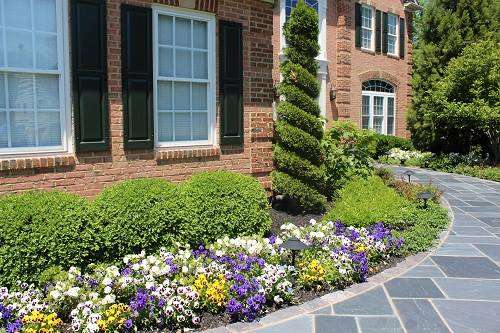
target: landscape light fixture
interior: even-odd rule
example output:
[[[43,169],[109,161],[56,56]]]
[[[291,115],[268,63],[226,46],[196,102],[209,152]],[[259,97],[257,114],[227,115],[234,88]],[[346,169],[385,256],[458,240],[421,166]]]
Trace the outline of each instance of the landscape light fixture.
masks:
[[[424,202],[424,208],[428,208],[427,207],[428,200],[432,198],[432,193],[428,191],[424,191],[418,195],[418,198],[423,200]]]
[[[310,247],[295,237],[292,237],[288,239],[283,243],[283,248],[290,250],[291,250],[292,256],[292,266],[295,266],[295,261],[296,255],[298,251],[304,250]]]
[[[403,175],[404,175],[408,178],[408,182],[411,183],[411,175],[412,177],[415,173],[415,172],[411,170],[408,170],[404,172]]]

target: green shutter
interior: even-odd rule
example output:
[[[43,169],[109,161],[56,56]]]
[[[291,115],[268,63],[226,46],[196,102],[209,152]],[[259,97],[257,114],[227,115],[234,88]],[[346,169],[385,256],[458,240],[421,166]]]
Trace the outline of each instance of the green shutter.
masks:
[[[221,21],[219,30],[220,46],[220,84],[221,134],[221,144],[242,144],[244,140],[243,123],[243,56],[242,33],[242,25],[239,23]]]
[[[375,51],[378,53],[382,52],[381,51],[381,12],[380,10],[376,10],[375,27],[376,25],[375,32]]]
[[[405,34],[406,36],[405,29],[405,22],[404,18],[400,18],[399,41],[399,50],[400,58],[403,59],[404,59],[405,55]]]
[[[107,86],[106,6],[104,0],[74,0],[71,7],[72,15],[71,19],[72,33],[72,49],[73,87],[73,104],[75,124],[75,138],[77,151],[101,151],[109,148],[109,130]]]
[[[361,4],[359,3],[355,3],[355,47],[360,48],[361,46]]]
[[[153,75],[152,52],[152,9],[148,8],[128,5],[122,5],[121,10],[122,54],[122,84],[124,119],[124,144],[126,149],[141,149],[154,147],[153,104]]]
[[[388,13],[384,12],[382,15],[382,53],[387,54],[388,48]]]

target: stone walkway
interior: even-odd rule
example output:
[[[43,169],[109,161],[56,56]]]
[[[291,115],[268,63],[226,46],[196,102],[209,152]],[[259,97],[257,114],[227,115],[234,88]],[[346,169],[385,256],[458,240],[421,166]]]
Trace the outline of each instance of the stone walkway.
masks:
[[[353,286],[344,291],[335,292],[302,305],[288,308],[271,314],[256,323],[239,323],[216,329],[211,332],[306,333],[356,333],[483,332],[487,333],[500,332],[500,184],[469,177],[415,169],[416,174],[411,178],[416,181],[437,184],[443,191],[454,219],[449,233],[443,233],[440,245],[431,252],[410,257],[402,263],[371,278],[365,283]],[[396,174],[404,172],[405,168],[395,168]]]

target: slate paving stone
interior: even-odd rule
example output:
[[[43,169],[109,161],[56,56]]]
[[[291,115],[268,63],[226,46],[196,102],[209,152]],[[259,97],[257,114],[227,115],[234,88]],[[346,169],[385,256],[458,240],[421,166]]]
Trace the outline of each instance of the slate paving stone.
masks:
[[[476,227],[470,226],[472,227],[455,227],[452,229],[455,233],[456,235],[471,236],[492,236],[492,234],[483,228],[481,227]]]
[[[470,244],[451,244],[445,243],[439,248],[435,251],[434,255],[447,256],[484,256],[478,249],[474,247]]]
[[[492,203],[487,201],[480,201],[478,200],[474,201],[470,201],[466,200],[468,201],[463,201],[467,204],[471,206],[477,206],[481,207],[488,206],[496,206]]]
[[[485,254],[494,261],[500,262],[500,245],[486,244],[474,244],[475,247]]]
[[[351,333],[359,333],[357,325],[354,317],[340,316],[331,316],[319,315],[315,317],[315,333],[330,333],[334,332]],[[295,329],[294,333],[295,332],[301,332]],[[287,332],[283,331],[279,333]]]
[[[434,266],[427,266],[422,265],[415,267],[407,272],[401,277],[445,277],[443,273],[440,271],[438,267]]]
[[[491,237],[477,236],[467,236],[451,235],[447,238],[446,242],[452,244],[454,243],[459,244],[459,243],[466,244],[478,243],[479,244],[500,244],[500,240],[496,237],[492,235]]]
[[[404,331],[399,321],[396,317],[358,317],[358,322],[361,332],[362,333],[403,333]]]
[[[310,313],[313,314],[326,314],[324,315],[332,314],[332,306],[331,305],[324,307]]]
[[[450,331],[442,321],[428,300],[420,299],[395,299],[393,300],[407,333],[449,333]]]
[[[495,301],[500,301],[500,280],[470,279],[439,278],[435,278],[434,281],[439,287],[449,298],[454,299],[486,300]]]
[[[294,332],[313,333],[313,329],[312,316],[299,316],[297,318],[282,322],[278,324],[258,329],[251,332],[266,333],[280,333],[287,332],[291,333]]]
[[[395,278],[385,283],[385,286],[390,296],[390,297],[401,298],[444,298],[444,296],[434,283],[430,278]]]
[[[435,300],[434,303],[439,312],[444,318],[454,333],[464,333],[468,332],[481,333],[491,333],[500,331],[500,303],[496,302],[490,302],[450,300]]]
[[[480,217],[479,220],[484,223],[491,227],[500,227],[500,218],[496,217]]]
[[[335,314],[346,315],[392,315],[393,313],[391,306],[382,287],[378,287],[368,291],[337,304],[333,305],[333,310]]]
[[[432,260],[431,258],[427,258],[419,265],[422,266],[435,266],[435,264]]]
[[[493,261],[485,257],[464,257],[442,256],[433,256],[432,258],[445,274],[447,277],[477,278],[500,279],[500,266],[496,265]]]

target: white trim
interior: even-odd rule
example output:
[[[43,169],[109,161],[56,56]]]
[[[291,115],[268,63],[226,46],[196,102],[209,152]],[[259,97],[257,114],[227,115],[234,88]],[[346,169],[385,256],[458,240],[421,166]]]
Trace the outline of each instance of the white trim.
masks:
[[[388,25],[387,34],[388,32],[388,39],[389,37],[393,37],[395,38],[394,49],[394,53],[389,52],[389,43],[387,40],[387,54],[392,56],[396,56],[399,57],[399,52],[398,54],[399,48],[399,16],[393,13],[388,13],[387,23]],[[396,22],[395,26],[396,34],[394,35],[389,33],[389,19],[390,17],[394,17]]]
[[[375,8],[372,6],[364,4],[362,4],[361,7],[361,20],[360,24],[361,34],[361,49],[374,52],[375,50],[375,41],[376,27]],[[363,26],[363,8],[368,8],[371,12],[371,28],[369,29]],[[368,30],[371,32],[370,39],[370,46],[369,48],[363,47],[363,30]]]
[[[31,70],[25,68],[19,69],[4,66],[0,68],[0,72],[11,73],[50,74],[59,75],[59,104],[61,140],[61,146],[56,146],[23,147],[7,148],[0,148],[0,158],[6,158],[11,157],[16,158],[20,155],[27,156],[70,154],[74,152],[72,125],[71,118],[71,99],[69,51],[69,27],[68,0],[55,0],[56,8],[56,24],[57,44],[58,69],[52,70],[35,69]],[[7,60],[7,49],[5,46],[3,55],[5,63]],[[3,26],[3,42],[6,43],[6,30]],[[2,22],[5,23],[5,11],[2,10]],[[31,0],[32,12],[34,9],[34,0]],[[33,57],[35,57],[36,50],[33,46]],[[7,118],[8,126],[10,126],[9,118]],[[3,8],[3,1],[1,1],[1,7]],[[9,92],[6,86],[6,94]],[[34,28],[30,32],[35,31]],[[34,85],[33,89],[37,89]],[[36,98],[35,93],[33,98]]]
[[[216,66],[215,15],[207,13],[182,8],[159,5],[154,5],[153,7],[153,65],[154,75],[153,90],[154,124],[154,129],[155,147],[159,148],[172,147],[215,146],[216,119],[216,88],[217,84],[216,77]],[[159,48],[158,39],[158,16],[163,14],[193,20],[203,21],[207,22],[207,36],[208,34],[207,47],[208,59],[207,61],[208,79],[191,79],[168,77],[163,77],[158,74],[158,52]],[[157,98],[158,94],[157,87],[158,82],[164,80],[175,82],[207,83],[208,87],[207,96],[207,118],[208,140],[184,141],[158,142],[158,123]],[[174,63],[175,61],[175,53],[174,55]]]
[[[396,135],[396,119],[397,115],[396,98],[396,93],[391,93],[371,91],[362,91],[361,96],[367,96],[370,98],[369,115],[369,121],[368,128],[373,130],[374,110],[374,103],[375,97],[383,97],[383,109],[382,134],[391,135]],[[394,114],[393,116],[394,120],[393,129],[393,133],[387,133],[388,106],[388,98],[393,98],[394,102]],[[363,128],[363,103],[361,97],[361,105],[360,122],[359,124],[360,128]]]

